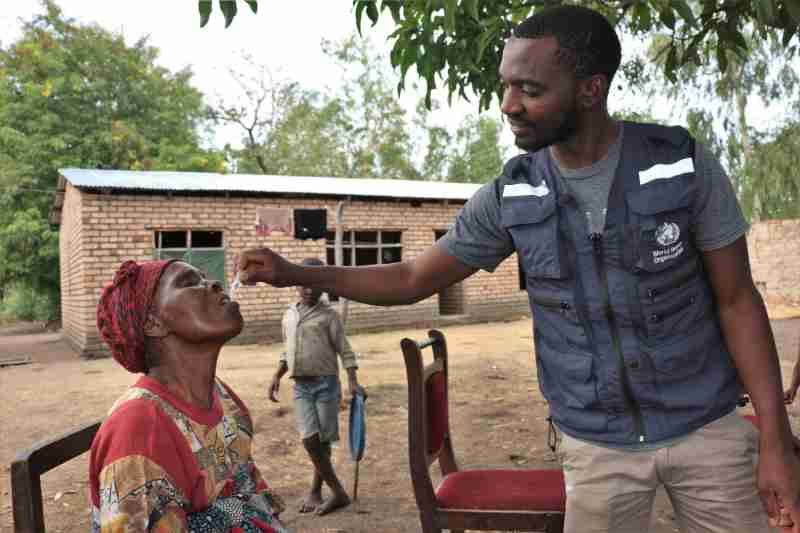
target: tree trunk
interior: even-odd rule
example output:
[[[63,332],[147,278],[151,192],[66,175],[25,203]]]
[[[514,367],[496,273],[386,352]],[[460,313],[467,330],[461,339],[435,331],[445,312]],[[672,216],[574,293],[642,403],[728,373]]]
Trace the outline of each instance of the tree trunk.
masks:
[[[748,93],[741,87],[737,86],[734,95],[737,114],[738,126],[742,149],[742,168],[746,169],[747,165],[752,153],[752,145],[749,133],[746,111],[746,107],[748,99]],[[759,191],[759,184],[752,184],[753,194],[753,204],[752,217],[754,221],[758,221],[761,216],[761,203]],[[740,185],[738,176],[731,177],[734,190],[737,194],[740,192]],[[740,70],[740,76],[744,76],[744,64],[742,64]]]

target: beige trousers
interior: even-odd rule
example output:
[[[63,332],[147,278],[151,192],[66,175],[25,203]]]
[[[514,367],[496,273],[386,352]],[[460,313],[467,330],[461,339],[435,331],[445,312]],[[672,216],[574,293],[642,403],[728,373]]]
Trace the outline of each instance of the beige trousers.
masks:
[[[758,494],[755,474],[758,454],[758,433],[752,425],[734,412],[698,430],[672,446],[650,451],[620,451],[590,444],[562,434],[558,452],[564,468],[567,499],[564,533],[646,533],[649,529],[654,498],[658,485],[663,485],[671,501],[681,531],[692,533],[767,533],[771,531]]]

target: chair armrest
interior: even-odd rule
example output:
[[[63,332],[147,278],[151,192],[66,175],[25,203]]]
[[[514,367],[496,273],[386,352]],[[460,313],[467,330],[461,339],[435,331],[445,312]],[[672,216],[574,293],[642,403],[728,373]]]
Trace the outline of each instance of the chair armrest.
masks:
[[[98,420],[74,429],[55,438],[42,441],[32,447],[17,454],[11,465],[11,474],[14,526],[16,533],[38,533],[44,531],[43,508],[40,475],[88,451],[102,421]]]
[[[31,464],[31,472],[40,475],[59,465],[64,463],[88,451],[94,438],[103,420],[97,420],[69,431],[57,437],[41,441],[30,448],[17,454],[12,464],[24,462]]]

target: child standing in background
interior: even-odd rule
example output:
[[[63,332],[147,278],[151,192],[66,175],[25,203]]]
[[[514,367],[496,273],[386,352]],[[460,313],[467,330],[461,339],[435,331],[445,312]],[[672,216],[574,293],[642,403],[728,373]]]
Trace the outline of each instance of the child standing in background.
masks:
[[[269,390],[270,400],[277,402],[281,378],[288,372],[290,378],[294,380],[294,402],[297,427],[314,469],[312,484],[309,494],[300,505],[300,513],[314,512],[321,516],[348,505],[351,501],[335,473],[331,460],[331,443],[339,440],[338,418],[341,392],[337,354],[347,372],[350,395],[365,391],[358,383],[356,357],[346,337],[340,315],[326,302],[321,300],[321,291],[304,287],[297,287],[299,301],[288,308],[283,317],[282,326],[285,350],[281,355],[279,366],[272,379]],[[324,266],[323,262],[315,257],[301,261],[304,266]],[[323,481],[333,493],[327,500],[322,500],[322,487]]]

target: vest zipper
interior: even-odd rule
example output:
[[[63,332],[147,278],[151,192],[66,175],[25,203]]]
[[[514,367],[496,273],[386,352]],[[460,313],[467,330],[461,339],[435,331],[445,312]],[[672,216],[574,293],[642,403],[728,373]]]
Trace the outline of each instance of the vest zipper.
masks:
[[[638,442],[646,442],[646,435],[640,409],[633,396],[630,388],[620,341],[620,337],[614,314],[610,304],[607,273],[604,262],[603,251],[602,233],[594,232],[589,235],[593,248],[593,254],[596,268],[600,276],[601,301],[605,316],[609,325],[614,350],[617,357],[618,370],[622,387],[622,396],[632,413],[635,433]]]

